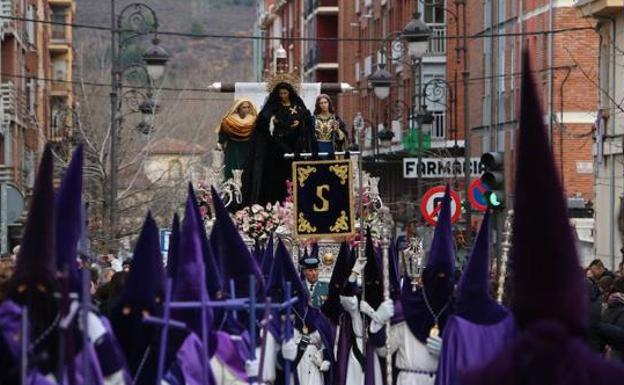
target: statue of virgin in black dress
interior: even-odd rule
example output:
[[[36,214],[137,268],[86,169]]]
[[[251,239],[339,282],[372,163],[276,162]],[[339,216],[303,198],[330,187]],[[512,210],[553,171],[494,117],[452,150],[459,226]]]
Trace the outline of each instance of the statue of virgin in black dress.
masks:
[[[269,95],[257,119],[242,177],[243,181],[242,191],[244,205],[273,203],[278,201],[282,202],[287,196],[286,180],[291,178],[291,167],[292,161],[284,158],[284,154],[288,153],[319,152],[314,132],[314,119],[302,100],[290,84],[285,82],[277,84]]]

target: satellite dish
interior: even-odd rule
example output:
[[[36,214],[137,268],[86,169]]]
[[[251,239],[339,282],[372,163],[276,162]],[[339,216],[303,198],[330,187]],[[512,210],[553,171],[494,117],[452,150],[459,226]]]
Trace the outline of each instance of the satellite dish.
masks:
[[[9,225],[14,223],[21,217],[24,210],[24,198],[22,194],[19,189],[12,185],[8,184],[6,185],[7,197],[7,222]]]

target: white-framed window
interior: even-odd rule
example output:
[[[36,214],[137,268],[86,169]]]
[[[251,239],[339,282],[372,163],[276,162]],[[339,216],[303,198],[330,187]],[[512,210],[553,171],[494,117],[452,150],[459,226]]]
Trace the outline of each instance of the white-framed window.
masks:
[[[34,5],[28,5],[26,12],[26,17],[29,21],[26,22],[26,30],[28,42],[31,45],[35,45],[35,38],[36,40],[35,31],[35,17],[36,17]]]
[[[361,0],[354,0],[355,2],[355,13],[358,14],[361,12],[360,5]]]
[[[370,55],[364,59],[364,76],[366,77],[372,74],[372,56]]]
[[[360,63],[358,60],[355,64],[355,69],[354,67],[355,75],[355,81],[358,82],[360,81]]]

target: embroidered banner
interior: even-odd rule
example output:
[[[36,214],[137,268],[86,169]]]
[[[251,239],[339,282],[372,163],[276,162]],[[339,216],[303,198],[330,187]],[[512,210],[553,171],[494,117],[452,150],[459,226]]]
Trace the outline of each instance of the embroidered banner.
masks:
[[[352,170],[350,160],[324,160],[322,161],[301,161],[293,162],[293,186],[295,225],[295,236],[299,238],[318,237],[343,237],[355,234]]]

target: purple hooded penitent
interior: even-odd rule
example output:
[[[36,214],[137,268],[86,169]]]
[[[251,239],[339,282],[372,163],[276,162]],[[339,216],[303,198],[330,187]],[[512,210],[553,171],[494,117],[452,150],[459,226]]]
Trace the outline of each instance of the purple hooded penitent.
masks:
[[[267,245],[264,250],[260,267],[261,267],[261,271],[264,279],[268,282],[268,279],[273,262],[274,256],[274,236],[270,235]]]
[[[177,270],[176,283],[172,297],[174,301],[202,301],[202,290],[207,298],[209,298],[202,275],[197,273],[205,270],[203,259],[201,239],[197,219],[194,213],[194,203],[190,195],[187,199],[180,237],[180,253],[177,260]],[[190,310],[174,310],[172,314],[173,318],[185,322],[191,331],[195,332],[198,336],[202,336],[202,313],[197,309]],[[211,308],[207,308],[207,328],[209,333],[212,325],[213,313]]]
[[[188,189],[189,198],[193,203],[192,207],[195,215],[201,241],[203,258],[205,269],[206,286],[210,297],[214,299],[218,299],[221,298],[224,283],[221,273],[220,266],[216,259],[214,250],[205,230],[193,186],[189,182]]]
[[[450,213],[451,209],[450,192],[450,186],[447,185],[429,253],[427,263],[423,275],[423,286],[413,291],[411,285],[402,285],[401,302],[404,318],[410,330],[419,341],[425,343],[431,329],[435,324],[434,316],[428,309],[426,302],[427,300],[433,312],[438,316],[437,325],[441,332],[452,309],[453,276],[455,267],[455,250]]]
[[[27,285],[27,290],[34,289],[36,285],[41,285],[49,291],[56,286],[56,276],[54,216],[53,165],[52,153],[50,147],[46,145],[37,175],[31,200],[19,253],[17,257],[16,266],[11,279],[6,283],[10,295],[12,289],[20,285]]]
[[[487,325],[494,324],[499,322],[508,315],[508,310],[501,305],[490,296],[490,244],[489,240],[490,224],[490,211],[485,214],[480,231],[476,240],[469,259],[465,267],[458,287],[455,305],[455,314],[473,323]]]
[[[624,379],[624,367],[613,362],[606,361],[592,351],[582,339],[587,329],[587,295],[564,200],[564,194],[545,131],[543,115],[538,94],[529,65],[530,58],[526,50],[523,54],[523,67],[519,138],[517,152],[514,212],[512,273],[513,296],[511,306],[521,331],[517,338],[483,368],[464,374],[462,384],[496,385],[537,384],[562,385],[601,385],[621,383]]]
[[[259,296],[258,300],[262,302],[264,291],[264,281],[258,265],[248,249],[216,190],[211,187],[213,205],[215,210],[215,220],[210,239],[211,244],[220,266],[224,283],[227,289],[226,292],[229,292],[229,281],[233,280],[235,285],[236,297],[249,297],[249,276],[253,274],[256,278],[256,291]]]
[[[457,383],[459,373],[479,366],[491,359],[515,336],[515,327],[513,318],[510,312],[490,297],[489,290],[489,278],[490,244],[489,240],[490,224],[490,211],[486,212],[469,260],[465,267],[457,292],[455,314],[449,317],[443,333],[443,344],[436,379],[436,385],[453,385]]]
[[[333,324],[338,325],[340,317],[344,312],[344,311],[340,303],[340,295],[352,269],[355,261],[349,249],[349,246],[347,242],[342,242],[339,251],[332,273],[329,284],[327,300],[320,306],[321,310],[326,317],[328,317]]]
[[[81,293],[81,281],[76,260],[78,256],[77,249],[84,227],[82,192],[83,160],[83,148],[80,144],[75,151],[63,178],[55,200],[56,259],[58,272],[67,273],[68,284],[71,292]]]
[[[166,271],[167,277],[172,280],[172,287],[175,288],[176,284],[177,271],[178,265],[178,261],[180,253],[180,224],[179,217],[177,213],[175,213],[172,222],[171,229],[171,233],[169,239],[169,246],[167,256],[167,262]]]

